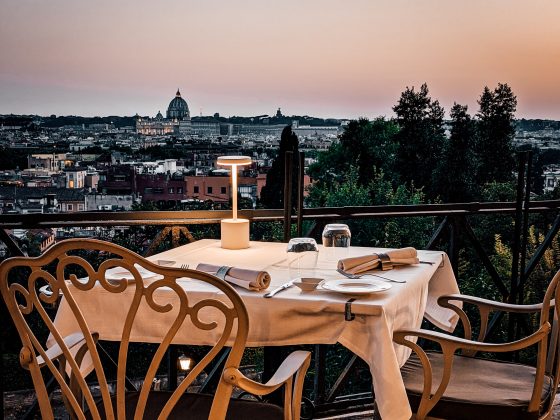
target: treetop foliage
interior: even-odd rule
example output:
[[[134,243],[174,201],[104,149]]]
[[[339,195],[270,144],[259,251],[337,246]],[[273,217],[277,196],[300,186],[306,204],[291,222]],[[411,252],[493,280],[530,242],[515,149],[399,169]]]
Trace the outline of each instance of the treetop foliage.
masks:
[[[391,120],[380,118],[370,121],[366,119],[351,121],[339,139],[328,151],[319,153],[316,163],[309,168],[309,174],[315,182],[310,191],[309,204],[324,206],[329,190],[349,179],[350,168],[355,167],[357,186],[368,188],[374,179],[379,183],[379,174],[396,189],[402,185],[421,190],[426,200],[449,202],[466,202],[483,200],[484,185],[495,182],[502,183],[512,181],[515,167],[512,142],[515,132],[515,115],[517,100],[509,85],[500,83],[494,90],[485,87],[478,101],[479,109],[474,117],[469,114],[467,106],[455,103],[449,112],[450,120],[445,122],[445,111],[438,100],[431,98],[427,84],[423,84],[418,90],[414,87],[406,87],[394,107],[395,117]],[[371,203],[376,202],[376,191],[370,188],[368,193]]]

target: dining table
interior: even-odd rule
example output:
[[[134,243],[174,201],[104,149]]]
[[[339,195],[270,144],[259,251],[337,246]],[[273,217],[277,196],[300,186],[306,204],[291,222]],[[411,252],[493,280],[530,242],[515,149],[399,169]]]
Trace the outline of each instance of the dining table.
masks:
[[[374,293],[355,295],[320,287],[311,291],[304,291],[297,287],[290,287],[270,298],[264,298],[265,293],[291,280],[286,244],[277,242],[250,242],[249,248],[237,250],[223,249],[219,240],[203,239],[147,257],[154,262],[163,261],[174,266],[194,269],[201,263],[242,268],[269,272],[272,281],[267,290],[256,291],[233,285],[245,304],[249,315],[249,330],[246,345],[250,347],[340,343],[366,362],[371,372],[376,401],[381,417],[390,420],[410,419],[412,414],[401,375],[400,368],[410,356],[411,350],[392,341],[393,332],[400,329],[419,328],[424,317],[441,329],[452,332],[458,320],[457,313],[437,305],[437,299],[443,295],[460,293],[448,256],[442,251],[418,250],[418,257],[423,263],[397,266],[387,271],[378,271],[384,277],[398,282],[376,279],[389,285]],[[75,293],[74,297],[91,330],[98,332],[101,340],[120,341],[127,308],[117,294],[108,292],[103,287],[95,287],[86,293]],[[172,314],[159,314],[156,318],[146,305],[140,308],[130,341],[159,343]],[[344,278],[337,270],[337,260],[332,251],[319,245],[316,265],[313,269],[313,276],[321,278],[326,282]],[[215,339],[208,331],[195,332],[187,328],[179,330],[172,343],[187,345],[212,345]],[[62,298],[55,320],[55,325],[63,335],[75,332],[77,327],[68,304]],[[199,282],[177,281],[188,291],[189,299],[203,299],[216,294],[209,286]],[[350,246],[337,252],[346,257],[362,256],[388,251],[384,248]],[[156,299],[165,299],[166,290],[159,290]]]

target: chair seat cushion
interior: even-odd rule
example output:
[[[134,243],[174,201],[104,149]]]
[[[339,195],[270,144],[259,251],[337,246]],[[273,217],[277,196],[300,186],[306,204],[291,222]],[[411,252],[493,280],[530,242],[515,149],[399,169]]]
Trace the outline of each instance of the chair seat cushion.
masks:
[[[232,398],[229,403],[226,420],[255,420],[259,419],[274,420],[283,420],[283,409],[277,405],[250,400],[238,399]],[[175,406],[168,419],[195,420],[207,420],[214,397],[213,395],[192,393],[184,393]],[[151,391],[142,417],[144,420],[157,419],[161,411],[165,404],[171,396],[171,392],[157,391]],[[135,392],[130,392],[125,396],[126,415],[126,419],[133,419],[135,410],[137,404],[139,393]],[[100,412],[101,418],[105,418],[102,400],[96,404]],[[113,395],[113,408],[116,414],[116,401]]]
[[[515,419],[523,419],[538,418],[538,413],[527,413],[527,408],[532,392],[535,379],[535,368],[530,366],[493,360],[481,359],[455,355],[453,361],[451,379],[442,398],[429,413],[430,416],[439,417],[447,419],[474,419],[478,418]],[[415,413],[420,403],[423,387],[423,369],[418,357],[413,353],[401,370],[402,375],[412,408]],[[443,354],[435,352],[427,352],[433,370],[432,389],[432,394],[437,391],[443,371]],[[545,376],[544,386],[541,395],[541,401],[547,402],[551,394],[552,381],[550,377]]]

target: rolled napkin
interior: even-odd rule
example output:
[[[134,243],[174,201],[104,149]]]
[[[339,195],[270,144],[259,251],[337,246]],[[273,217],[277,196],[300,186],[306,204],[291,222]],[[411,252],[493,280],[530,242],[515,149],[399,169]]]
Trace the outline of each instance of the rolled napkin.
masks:
[[[383,268],[386,262],[389,266],[396,265],[402,265],[415,264],[419,263],[416,249],[411,247],[407,247],[405,248],[392,250],[382,253],[373,254],[339,260],[338,264],[338,268],[350,274],[357,274],[369,271],[378,268]]]
[[[203,263],[199,263],[196,268],[197,270],[209,273],[221,278],[228,282],[250,290],[259,291],[267,289],[269,287],[271,280],[269,273],[265,271],[261,271],[231,267]]]

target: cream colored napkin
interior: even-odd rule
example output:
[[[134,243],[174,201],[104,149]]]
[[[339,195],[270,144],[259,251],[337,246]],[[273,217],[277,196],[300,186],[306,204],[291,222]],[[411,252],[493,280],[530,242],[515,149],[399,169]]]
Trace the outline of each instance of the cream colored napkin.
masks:
[[[271,282],[271,278],[268,272],[231,267],[227,271],[224,278],[227,282],[240,286],[249,290],[260,291],[268,288]],[[196,268],[197,270],[207,272],[207,273],[216,275],[223,266],[201,263]]]
[[[338,262],[338,268],[350,274],[356,274],[366,272],[377,268],[381,268],[382,264],[383,254],[371,254],[362,256],[343,259]],[[416,249],[411,247],[406,247],[406,248],[391,250],[384,253],[388,258],[388,261],[394,265],[402,265],[415,264],[419,263]]]

